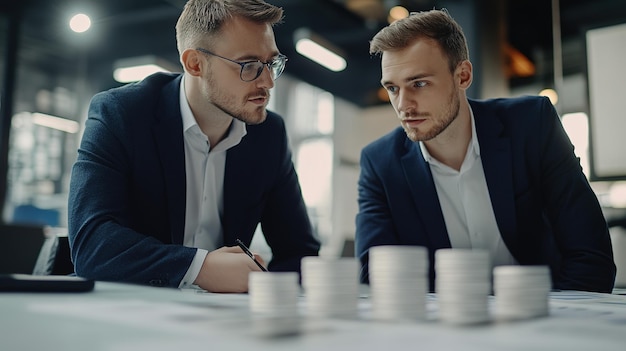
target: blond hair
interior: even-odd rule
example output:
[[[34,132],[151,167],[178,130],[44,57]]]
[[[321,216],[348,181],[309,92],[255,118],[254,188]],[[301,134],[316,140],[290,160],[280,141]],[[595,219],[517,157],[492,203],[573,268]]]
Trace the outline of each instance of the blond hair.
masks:
[[[194,48],[204,43],[210,42],[219,33],[224,22],[236,16],[242,17],[258,23],[266,23],[272,25],[282,22],[283,14],[283,9],[261,0],[189,0],[186,4],[176,24],[176,32],[177,48],[180,53],[189,48]]]
[[[440,9],[413,13],[407,17],[393,23],[379,31],[373,38],[370,43],[370,54],[379,55],[386,51],[396,51],[407,47],[418,39],[428,38],[434,40],[438,43],[444,54],[448,58],[450,71],[453,72],[459,63],[469,59],[469,51],[465,36],[460,26],[450,15],[446,9]]]

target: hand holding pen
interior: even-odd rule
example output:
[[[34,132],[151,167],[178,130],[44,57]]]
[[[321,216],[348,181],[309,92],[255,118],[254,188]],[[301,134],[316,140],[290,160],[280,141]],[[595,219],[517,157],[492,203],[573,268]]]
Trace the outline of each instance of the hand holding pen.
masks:
[[[242,249],[245,254],[249,256],[262,271],[267,271],[267,270],[255,257],[255,256],[246,246],[240,239],[236,239],[236,242],[238,246]]]

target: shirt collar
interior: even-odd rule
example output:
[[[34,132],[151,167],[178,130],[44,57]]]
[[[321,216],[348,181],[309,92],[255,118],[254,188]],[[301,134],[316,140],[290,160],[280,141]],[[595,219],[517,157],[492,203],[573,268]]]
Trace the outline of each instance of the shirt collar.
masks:
[[[187,98],[186,100],[185,83],[184,85],[185,79],[184,74],[180,84],[180,91],[179,95],[180,107],[183,123],[183,131],[186,131],[192,127],[197,124],[190,107]]]

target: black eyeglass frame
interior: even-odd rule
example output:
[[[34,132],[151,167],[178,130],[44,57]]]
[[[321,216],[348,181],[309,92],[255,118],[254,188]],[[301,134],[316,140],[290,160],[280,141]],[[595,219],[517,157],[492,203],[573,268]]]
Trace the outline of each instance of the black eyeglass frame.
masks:
[[[284,71],[286,64],[288,60],[287,56],[280,54],[275,58],[271,61],[267,62],[263,62],[259,60],[237,61],[221,56],[203,48],[198,47],[199,48],[194,49],[205,54],[217,57],[239,65],[240,65],[240,79],[245,82],[250,82],[256,80],[262,73],[263,69],[267,66],[272,74],[274,80],[278,79]],[[249,80],[244,79],[243,76],[244,68],[248,65],[254,63],[260,63],[262,64],[261,68],[257,70],[255,77]],[[280,64],[280,70],[278,71],[273,68],[277,65]]]

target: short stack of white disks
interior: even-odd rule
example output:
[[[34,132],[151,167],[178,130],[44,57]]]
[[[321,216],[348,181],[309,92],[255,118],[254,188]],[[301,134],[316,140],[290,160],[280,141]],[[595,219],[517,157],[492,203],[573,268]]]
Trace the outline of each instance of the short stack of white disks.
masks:
[[[549,266],[498,266],[493,269],[494,287],[493,285],[495,298],[494,307],[494,314],[497,319],[510,320],[526,319],[547,316],[549,313],[549,295],[551,288],[551,278]]]
[[[453,324],[470,324],[485,323],[490,320],[488,297],[491,293],[491,266],[489,253],[485,250],[455,249],[440,249],[435,252],[435,287],[438,305],[438,316],[441,321]]]
[[[429,264],[427,248],[419,246],[376,246],[369,249],[369,272],[370,290],[372,305],[372,318],[391,321],[410,320],[423,320],[427,319],[426,306],[426,296],[428,292],[428,280],[427,275]]]
[[[355,317],[358,312],[359,284],[358,278],[359,266],[358,260],[354,258],[328,258],[316,256],[303,257],[301,262],[302,278],[302,285],[304,289],[306,301],[307,316],[318,317]]]
[[[299,275],[295,272],[267,272],[255,271],[249,273],[249,304],[250,310],[253,314],[276,317],[290,317],[299,315],[298,306],[298,299],[300,292],[300,287],[298,281]]]

